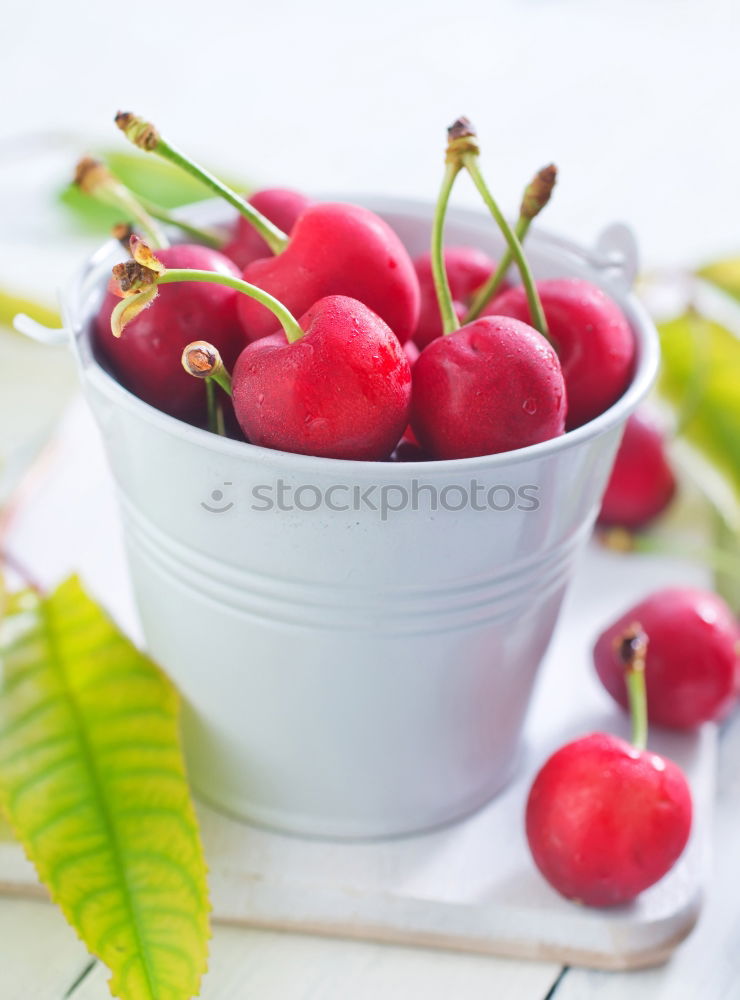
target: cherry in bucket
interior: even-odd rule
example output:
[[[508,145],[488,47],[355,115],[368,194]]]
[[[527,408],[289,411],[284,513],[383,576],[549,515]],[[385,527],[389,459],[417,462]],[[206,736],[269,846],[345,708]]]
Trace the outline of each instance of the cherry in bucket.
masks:
[[[281,188],[268,188],[257,191],[247,199],[249,204],[280,229],[290,235],[297,220],[305,209],[312,205],[314,201],[296,190]],[[251,222],[239,213],[236,221],[233,237],[222,250],[242,269],[259,258],[273,256],[273,251]]]
[[[565,389],[557,355],[542,334],[525,323],[507,318],[483,317],[461,328],[455,312],[443,263],[443,234],[445,213],[455,179],[462,167],[476,168],[478,149],[473,128],[466,119],[460,119],[450,128],[445,175],[436,208],[432,237],[431,259],[445,334],[428,344],[414,366],[411,425],[423,450],[435,459],[467,458],[506,451],[543,441],[564,433],[566,404]],[[502,218],[502,227],[532,296],[536,301],[536,291],[517,238]],[[540,309],[538,318],[544,328],[544,319]],[[486,186],[478,173],[479,184]]]
[[[203,182],[230,203],[255,227],[275,256],[254,261],[244,269],[244,281],[264,289],[295,315],[301,315],[320,299],[334,294],[358,299],[379,315],[390,327],[401,342],[411,337],[416,326],[419,310],[419,285],[411,260],[403,244],[387,223],[365,208],[351,204],[319,203],[308,207],[297,219],[290,238],[242,198],[163,139],[152,125],[129,113],[118,113],[116,123],[134,144],[179,166]],[[255,340],[273,333],[278,329],[274,315],[257,301],[251,302],[245,298],[240,304],[240,317],[248,339]]]
[[[193,285],[183,289],[164,289],[150,309],[140,311],[127,326],[123,337],[112,334],[111,319],[120,300],[112,290],[107,292],[93,324],[93,341],[96,349],[123,385],[146,402],[171,415],[190,422],[201,423],[206,417],[206,397],[202,387],[186,376],[179,364],[182,349],[196,337],[207,337],[217,345],[227,364],[233,364],[247,342],[237,316],[237,291],[219,284]],[[238,277],[238,271],[229,259],[215,249],[193,244],[180,244],[170,247],[163,232],[135,198],[96,161],[87,158],[78,165],[77,181],[84,189],[120,207],[126,218],[133,219],[147,235],[157,252],[156,258],[145,258],[155,266],[196,269],[233,277]]]
[[[620,636],[617,652],[629,691],[633,722],[632,743],[605,733],[593,733],[563,746],[546,761],[531,787],[526,808],[526,834],[533,859],[546,880],[566,898],[600,908],[629,902],[666,875],[681,855],[689,838],[692,818],[691,794],[684,774],[674,762],[646,750],[647,723],[644,677],[647,636],[636,623]]]
[[[628,387],[634,370],[635,344],[633,333],[619,307],[600,288],[581,278],[558,278],[538,281],[537,287],[552,338],[560,358],[568,395],[567,429],[573,429],[596,417],[616,402]],[[487,314],[509,316],[527,322],[532,322],[532,314],[526,291],[520,287],[514,287],[497,296],[485,310]]]
[[[456,315],[462,321],[473,293],[483,285],[496,268],[495,262],[482,250],[468,246],[451,246],[444,249],[444,264]],[[427,252],[413,259],[419,281],[421,300],[419,319],[414,335],[414,341],[419,348],[424,348],[432,341],[443,334],[443,324],[436,292],[432,267],[431,254]]]
[[[666,451],[665,436],[654,420],[644,412],[636,411],[628,420],[603,499],[598,521],[602,526],[617,526],[633,530],[644,528],[664,511],[670,504],[676,491],[676,479]]]
[[[234,277],[206,271],[164,268],[159,261],[151,268],[139,240],[132,245],[135,259],[113,269],[124,298],[111,316],[114,330],[124,327],[155,299],[160,287],[176,283],[219,283],[258,300],[268,308],[282,327],[282,332],[248,345],[239,356],[231,381],[234,409],[241,428],[252,444],[289,452],[354,460],[380,460],[389,457],[407,424],[411,387],[410,367],[405,352],[388,325],[361,302],[340,295],[319,299],[298,322],[282,304],[262,289]]]
[[[657,591],[628,610],[599,636],[592,655],[597,673],[608,692],[623,708],[628,706],[628,693],[619,657],[619,638],[628,622],[638,620],[650,636],[646,676],[648,710],[652,722],[680,729],[694,727],[703,722],[723,718],[735,703],[740,689],[740,628],[728,605],[715,593],[695,588],[675,587]]]
[[[508,245],[498,266],[480,249],[468,246],[450,246],[444,250],[444,264],[456,314],[461,323],[468,323],[480,316],[489,302],[506,284],[506,275],[514,259],[512,251]],[[431,255],[427,253],[415,258],[414,263],[419,280],[421,295],[421,307],[418,325],[413,340],[422,348],[444,332],[432,269]],[[523,241],[533,221],[549,201],[557,179],[557,168],[551,164],[538,171],[523,193],[519,216],[514,230],[519,241]]]

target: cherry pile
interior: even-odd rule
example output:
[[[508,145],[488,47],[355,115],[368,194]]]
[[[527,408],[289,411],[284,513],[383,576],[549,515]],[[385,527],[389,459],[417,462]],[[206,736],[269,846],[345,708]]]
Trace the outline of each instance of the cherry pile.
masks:
[[[195,176],[238,210],[230,232],[216,249],[212,234],[204,233],[205,247],[191,241],[198,230],[187,225],[188,242],[169,247],[166,236],[137,200],[99,164],[77,175],[82,190],[120,206],[138,241],[132,259],[119,266],[94,324],[95,349],[121,383],[148,403],[182,420],[243,437],[253,445],[314,456],[372,461],[460,459],[504,452],[553,439],[608,409],[628,387],[634,365],[635,337],[617,306],[596,286],[570,279],[534,281],[521,245],[533,220],[548,202],[555,183],[555,167],[543,168],[525,189],[516,226],[508,224],[480,173],[477,137],[468,120],[460,119],[449,129],[445,175],[435,211],[430,251],[414,260],[388,223],[361,205],[315,201],[296,191],[272,187],[243,198],[166,141],[149,122],[123,112],[115,120],[130,142]],[[467,170],[505,239],[507,248],[498,265],[476,246],[444,246],[445,215],[455,178]],[[194,341],[205,341],[216,351],[230,378],[231,399],[181,366],[182,352]],[[509,286],[511,264],[516,265],[523,285]],[[155,212],[160,219],[177,224],[171,216]]]

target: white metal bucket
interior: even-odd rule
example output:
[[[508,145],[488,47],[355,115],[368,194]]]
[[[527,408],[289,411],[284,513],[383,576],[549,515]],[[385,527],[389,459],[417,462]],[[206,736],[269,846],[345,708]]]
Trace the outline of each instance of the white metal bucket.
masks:
[[[648,390],[656,373],[659,346],[652,323],[628,290],[636,263],[628,233],[616,226],[593,252],[534,231],[527,248],[537,276],[580,275],[604,287],[624,310],[638,339],[638,366],[631,388],[608,412],[563,437],[512,453],[460,461],[407,464],[347,462],[281,453],[218,437],[164,415],[128,393],[92,357],[87,331],[112,264],[122,256],[116,243],[102,248],[65,296],[65,322],[73,332],[85,390],[101,429],[118,489],[132,576],[148,649],[172,676],[185,698],[185,736],[192,782],[203,799],[248,820],[298,834],[348,838],[388,836],[427,829],[465,815],[494,796],[511,774],[537,668],[547,648],[576,557],[589,536],[625,419]],[[362,198],[393,225],[414,254],[427,246],[432,208],[424,203]],[[489,218],[477,212],[451,211],[447,229],[448,242],[476,244],[496,255],[502,248]]]

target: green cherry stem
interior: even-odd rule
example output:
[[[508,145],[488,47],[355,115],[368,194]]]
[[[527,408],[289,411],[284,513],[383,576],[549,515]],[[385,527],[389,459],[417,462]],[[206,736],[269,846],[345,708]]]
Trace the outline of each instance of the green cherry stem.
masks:
[[[215,249],[221,249],[226,241],[213,231],[203,229],[176,217],[168,210],[144,197],[139,196],[139,202],[152,218],[178,229],[198,242]]]
[[[156,285],[191,281],[195,282],[219,284],[232,288],[254,299],[271,311],[283,328],[289,342],[293,343],[305,335],[297,320],[284,305],[271,295],[260,288],[236,277],[211,271],[192,269],[173,269],[165,269],[156,279]]]
[[[457,141],[448,145],[448,158],[455,157],[458,163],[467,170],[490,212],[502,232],[518,268],[525,288],[534,327],[551,342],[544,313],[534,280],[519,239],[501,211],[486,183],[479,168],[479,148],[475,131],[469,120],[461,117],[455,122],[450,131]]]
[[[225,436],[225,426],[223,410],[217,396],[216,388],[218,384],[215,379],[210,378],[206,378],[205,383],[209,429],[220,436]]]
[[[442,322],[443,334],[449,334],[460,328],[460,324],[454,306],[444,261],[444,224],[450,195],[461,166],[453,162],[447,162],[443,179],[436,205],[434,214],[431,241],[431,260],[433,281]]]
[[[74,185],[87,196],[120,210],[128,221],[136,225],[144,234],[151,246],[156,249],[167,249],[170,244],[164,232],[132,192],[111,173],[102,161],[89,157],[83,157],[76,165],[74,180]]]
[[[618,653],[625,666],[625,675],[632,726],[632,736],[631,741],[636,750],[646,750],[648,729],[647,701],[645,679],[646,656],[649,638],[637,622],[627,630],[618,641]]]
[[[519,271],[525,290],[534,327],[550,342],[550,337],[544,312],[534,280],[519,239],[500,210],[487,185],[479,169],[477,153],[468,152],[463,154],[462,161],[505,238]]]
[[[513,230],[520,244],[524,242],[534,218],[539,214],[549,201],[557,178],[557,170],[553,164],[539,170],[524,192],[518,220]],[[477,292],[464,319],[464,324],[476,320],[500,289],[514,260],[512,248],[508,245],[495,271]]]
[[[239,211],[255,228],[275,254],[281,253],[287,246],[289,237],[217,177],[196,163],[161,137],[155,127],[150,123],[128,112],[119,112],[115,118],[115,123],[132,143],[144,151],[151,152],[181,169],[208,187]]]
[[[229,396],[232,397],[232,383],[231,376],[223,362],[219,352],[213,345],[205,341],[195,341],[186,346],[182,353],[181,362],[184,369],[188,374],[204,380],[205,384],[209,430],[221,436],[226,436],[223,410],[217,395],[217,385]]]

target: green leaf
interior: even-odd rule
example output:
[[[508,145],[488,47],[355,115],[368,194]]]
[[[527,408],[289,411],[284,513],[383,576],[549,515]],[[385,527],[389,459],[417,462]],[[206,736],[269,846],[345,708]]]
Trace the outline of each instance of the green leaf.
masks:
[[[5,328],[12,329],[12,321],[16,314],[25,313],[40,323],[50,327],[56,327],[61,326],[61,319],[58,312],[39,302],[31,300],[0,288],[0,326]]]
[[[678,411],[682,435],[701,451],[723,473],[740,497],[740,347],[740,340],[727,328],[695,313],[690,312],[659,326],[663,359],[663,364],[659,387],[661,393]]]
[[[73,577],[44,599],[29,592],[8,611],[0,629],[0,653],[3,677],[0,692],[0,805],[50,893],[85,943],[112,970],[111,993],[122,1000],[188,1000],[197,994],[207,960],[208,910],[205,863],[179,745],[177,692],[161,671],[126,639]]]
[[[698,276],[709,282],[739,301],[740,301],[740,258],[728,258],[710,263],[697,271]]]
[[[120,152],[102,152],[97,155],[107,163],[113,173],[128,187],[138,194],[164,208],[174,208],[212,197],[212,192],[198,181],[171,164],[151,156],[136,153]],[[121,221],[121,211],[107,206],[86,195],[70,183],[60,194],[60,200],[83,226],[96,232],[107,233],[113,225]],[[230,180],[229,184],[237,190],[246,190],[247,186],[243,182]]]

